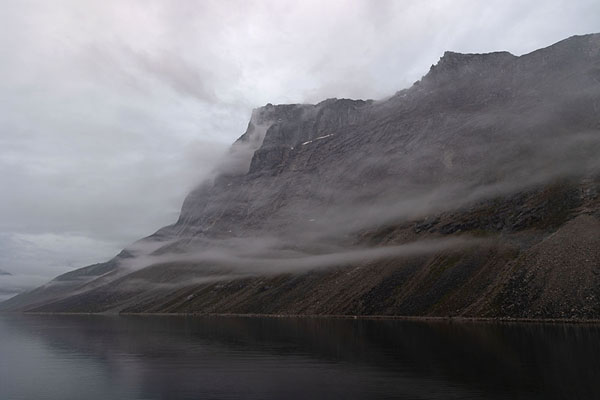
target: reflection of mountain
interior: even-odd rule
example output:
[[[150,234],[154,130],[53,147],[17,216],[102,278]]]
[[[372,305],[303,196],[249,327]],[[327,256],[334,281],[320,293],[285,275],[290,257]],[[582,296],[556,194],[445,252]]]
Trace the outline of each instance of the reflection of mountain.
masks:
[[[131,246],[112,260],[62,275],[47,285],[2,304],[3,309],[38,311],[90,311],[324,314],[443,315],[581,318],[600,317],[600,160],[600,34],[573,37],[549,47],[518,57],[504,52],[485,54],[446,53],[419,82],[383,101],[327,100],[316,105],[268,105],[254,111],[246,133],[237,141],[211,181],[195,189],[185,201],[178,221]]]
[[[338,398],[364,398],[366,393],[382,397],[435,398],[463,398],[467,397],[510,398],[518,394],[525,398],[593,398],[592,388],[599,377],[596,362],[598,328],[593,326],[461,324],[430,322],[306,319],[120,317],[46,316],[11,316],[0,321],[3,331],[10,330],[18,337],[42,340],[49,351],[75,359],[93,360],[112,382],[122,385],[136,385],[139,398],[181,398],[191,393],[202,394],[209,398],[248,393],[245,398]]]

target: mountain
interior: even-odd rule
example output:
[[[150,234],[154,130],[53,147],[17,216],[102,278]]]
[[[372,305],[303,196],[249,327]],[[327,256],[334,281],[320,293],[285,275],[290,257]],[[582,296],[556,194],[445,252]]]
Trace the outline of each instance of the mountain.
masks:
[[[330,99],[317,104],[268,105],[254,110],[247,129],[209,179],[186,196],[178,221],[129,246],[113,259],[61,275],[44,286],[0,303],[1,310],[48,312],[159,312],[444,316],[534,318],[600,318],[600,38],[600,33],[574,37],[519,57],[506,52],[483,54],[445,53],[421,80],[383,101]]]
[[[23,290],[15,287],[15,285],[11,282],[13,275],[6,271],[0,269],[0,301],[7,298],[11,297]]]

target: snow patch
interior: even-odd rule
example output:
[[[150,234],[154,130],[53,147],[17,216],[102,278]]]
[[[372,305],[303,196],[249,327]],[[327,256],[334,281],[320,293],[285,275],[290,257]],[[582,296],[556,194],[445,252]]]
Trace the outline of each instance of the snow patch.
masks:
[[[312,142],[320,140],[333,136],[335,134],[330,134],[322,136],[321,136],[305,142],[301,144],[303,146],[312,143]]]

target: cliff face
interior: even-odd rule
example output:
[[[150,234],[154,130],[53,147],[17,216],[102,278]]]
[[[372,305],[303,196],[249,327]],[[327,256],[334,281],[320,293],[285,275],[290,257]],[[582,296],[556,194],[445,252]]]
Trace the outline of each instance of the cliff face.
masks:
[[[318,104],[268,105],[254,110],[246,132],[233,144],[228,156],[215,171],[214,176],[187,196],[178,221],[129,247],[111,261],[65,274],[43,287],[0,304],[2,309],[36,311],[222,312],[251,313],[431,315],[600,318],[600,246],[596,238],[600,237],[600,34],[574,37],[518,58],[506,52],[483,54],[446,53],[419,82],[383,101],[329,99]]]

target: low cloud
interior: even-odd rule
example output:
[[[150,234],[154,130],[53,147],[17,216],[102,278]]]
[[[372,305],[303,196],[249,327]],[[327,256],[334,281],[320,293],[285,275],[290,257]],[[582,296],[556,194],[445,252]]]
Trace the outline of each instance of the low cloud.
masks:
[[[313,270],[334,267],[360,267],[370,262],[381,260],[421,256],[445,250],[457,250],[469,247],[485,245],[487,240],[464,236],[459,238],[448,238],[424,240],[391,246],[346,249],[339,247],[319,247],[313,244],[313,251],[320,251],[312,254],[291,246],[274,238],[251,238],[196,242],[194,248],[178,254],[174,253],[155,255],[150,254],[122,260],[120,264],[121,269],[120,276],[147,268],[164,267],[182,272],[179,278],[161,282],[151,278],[143,278],[136,275],[118,284],[119,290],[140,290],[159,289],[170,290],[180,287],[261,276],[269,276],[301,273]]]

